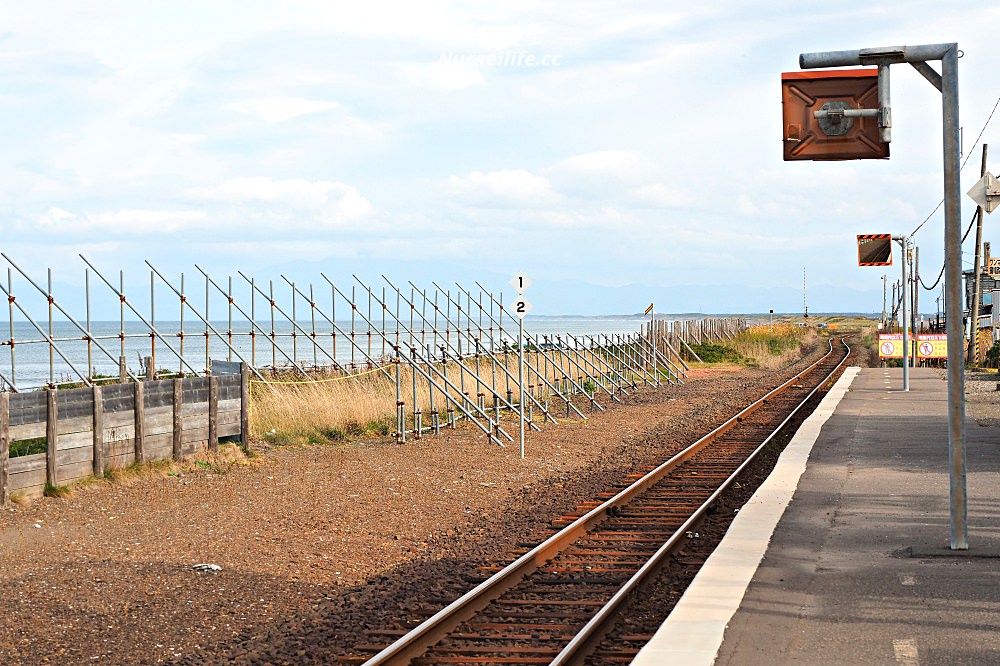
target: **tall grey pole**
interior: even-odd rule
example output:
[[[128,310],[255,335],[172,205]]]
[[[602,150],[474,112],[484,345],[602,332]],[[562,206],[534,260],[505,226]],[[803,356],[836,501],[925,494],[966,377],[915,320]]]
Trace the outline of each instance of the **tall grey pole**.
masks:
[[[964,412],[964,362],[961,285],[960,133],[958,74],[958,44],[951,44],[942,58],[942,93],[944,133],[946,284],[947,296],[948,401],[949,413],[949,447],[951,502],[951,549],[968,550]]]
[[[912,277],[912,287],[911,296],[912,300],[911,323],[911,327],[915,340],[920,335],[919,299],[919,247],[914,247],[914,252],[912,268],[913,272]],[[914,358],[914,367],[918,359]]]
[[[979,362],[978,353],[978,318],[982,293],[982,283],[981,279],[982,267],[982,252],[983,208],[979,205],[977,212],[976,244],[975,248],[973,276],[974,280],[973,303],[970,309],[970,328],[968,352],[968,362],[977,367]],[[981,177],[987,173],[987,161],[988,145],[984,143],[982,153]]]
[[[903,384],[902,391],[909,391],[909,335],[908,302],[907,288],[908,284],[907,267],[907,256],[908,236],[895,236],[894,239],[899,241],[902,248],[902,258],[901,262],[902,272],[902,278],[900,299],[901,303],[901,316],[903,340]]]
[[[882,317],[883,328],[885,328],[886,320],[886,309],[887,305],[886,300],[886,289],[887,275],[883,274],[882,278],[883,280],[883,302]]]
[[[801,68],[838,67],[860,65],[885,65],[909,63],[942,94],[944,188],[945,192],[945,268],[949,441],[951,520],[951,549],[956,550],[968,549],[964,413],[964,364],[965,350],[962,318],[961,269],[960,140],[958,66],[958,43],[884,47],[847,51],[800,54],[799,61]],[[928,64],[928,60],[941,60],[940,75]]]

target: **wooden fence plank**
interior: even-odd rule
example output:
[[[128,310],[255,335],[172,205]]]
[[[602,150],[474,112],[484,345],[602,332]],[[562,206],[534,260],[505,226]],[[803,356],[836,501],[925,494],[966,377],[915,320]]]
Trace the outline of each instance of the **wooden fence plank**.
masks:
[[[123,384],[112,384],[104,386],[104,410],[106,414],[124,411],[131,413],[134,408],[134,385],[130,383]]]
[[[16,426],[40,422],[44,423],[46,410],[46,396],[41,392],[35,393],[18,393],[9,395],[10,417],[10,426]]]
[[[233,399],[223,399],[223,394],[220,387],[220,395],[218,411],[221,413],[233,411],[239,413],[241,406],[241,402],[238,396]]]
[[[57,434],[60,438],[65,435],[69,435],[74,433],[91,432],[93,424],[93,405],[89,406],[86,416],[63,420],[63,408],[60,402],[58,411],[60,417],[57,422]],[[92,390],[89,386],[87,390]]]
[[[13,442],[21,440],[32,439],[45,436],[46,432],[46,423],[44,417],[41,421],[33,423],[26,423],[18,425],[10,425],[10,441]]]
[[[57,397],[58,405],[59,421],[86,417],[90,417],[93,408],[91,387],[71,389],[60,389]]]
[[[57,435],[58,401],[57,403],[58,392],[57,388],[46,391],[47,396],[46,429],[47,450],[46,459],[46,483],[53,486],[57,485],[56,451]]]
[[[0,505],[6,507],[9,503],[10,496],[9,479],[9,446],[10,442],[9,419],[10,415],[9,410],[9,394],[5,392],[0,395]]]
[[[30,471],[39,470],[44,472],[46,467],[46,455],[42,453],[25,456],[14,457],[10,459],[10,476]]]
[[[93,408],[94,406],[93,419],[92,443],[93,449],[93,475],[100,477],[104,475],[105,458],[103,405],[102,390],[99,385],[95,385],[92,390],[93,392]]]
[[[78,463],[87,462],[91,467],[91,471],[93,466],[92,447],[87,446],[70,449],[60,450],[56,451],[56,466],[58,470],[58,475],[61,480],[65,481],[66,477],[64,473],[63,467],[67,465],[74,465]]]
[[[183,400],[182,417],[187,418],[197,416],[205,417],[209,411],[209,397],[206,393],[205,400],[197,403],[189,402],[190,398],[189,394],[186,391],[183,395]]]
[[[174,379],[173,404],[173,457],[175,461],[180,461],[183,456],[182,449],[183,439],[182,420],[183,398],[183,379]]]
[[[87,460],[79,462],[61,465],[59,469],[60,477],[63,485],[67,485],[73,482],[88,478],[92,476],[92,462],[88,456]]]
[[[56,485],[92,474],[100,476],[110,467],[123,467],[133,462],[164,458],[182,459],[185,454],[206,449],[217,450],[219,438],[238,434],[245,442],[249,436],[249,406],[244,398],[249,392],[249,371],[245,367],[242,376],[218,376],[119,384],[26,394],[3,394],[0,399],[6,402],[6,421],[0,407],[0,501],[8,497],[10,491],[22,488],[41,491],[45,483]],[[10,442],[46,437],[46,453],[9,458]]]
[[[105,428],[113,428],[128,427],[130,432],[134,431],[134,413],[131,408],[127,411],[108,412],[108,408],[107,400],[104,401]]]
[[[144,448],[145,402],[144,394],[145,388],[145,383],[140,381],[134,383],[134,405],[133,409],[134,431],[134,460],[139,463],[145,462]]]
[[[157,414],[146,414],[145,431],[145,435],[147,438],[152,435],[171,433],[173,429],[173,410],[169,408],[169,411],[163,412],[161,408],[157,408]]]
[[[146,408],[161,407],[168,407],[172,406],[173,394],[173,380],[168,379],[150,382],[146,382]]]
[[[59,452],[72,449],[84,447],[92,450],[93,434],[92,429],[85,432],[77,432],[63,435],[59,434],[56,440],[56,451]]]
[[[224,437],[240,435],[241,431],[241,424],[239,420],[232,423],[220,423],[218,426],[218,433],[219,437]]]
[[[21,472],[11,474],[10,479],[10,488],[11,492],[19,491],[23,492],[27,495],[42,495],[44,489],[46,473],[43,460],[41,468],[28,470]]]
[[[150,460],[167,460],[172,458],[173,446],[173,440],[172,433],[161,434],[148,436],[146,442],[146,450]]]

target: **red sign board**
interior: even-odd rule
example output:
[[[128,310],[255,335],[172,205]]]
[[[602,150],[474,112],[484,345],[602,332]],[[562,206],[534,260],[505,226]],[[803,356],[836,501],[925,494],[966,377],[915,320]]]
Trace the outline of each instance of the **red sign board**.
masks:
[[[889,144],[881,142],[876,117],[852,117],[838,116],[836,112],[851,109],[878,109],[877,68],[841,69],[783,73],[781,80],[782,87],[784,160],[824,160],[877,159],[889,157]],[[816,111],[834,112],[829,117],[815,118]]]

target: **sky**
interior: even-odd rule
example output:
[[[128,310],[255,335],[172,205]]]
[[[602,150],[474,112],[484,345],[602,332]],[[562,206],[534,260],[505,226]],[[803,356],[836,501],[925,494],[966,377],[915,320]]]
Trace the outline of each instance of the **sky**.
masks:
[[[527,294],[536,314],[621,314],[643,311],[652,300],[658,312],[801,312],[805,299],[810,311],[882,311],[883,273],[897,280],[898,268],[858,268],[856,233],[911,233],[943,198],[940,94],[907,64],[892,67],[893,139],[889,161],[782,162],[780,73],[797,70],[800,52],[958,41],[963,148],[969,164],[962,172],[962,229],[976,207],[964,194],[979,177],[981,142],[1000,144],[1000,111],[974,144],[1000,94],[1000,6],[977,2],[802,3],[781,1],[715,2],[346,2],[325,0],[71,3],[43,1],[7,4],[0,33],[0,124],[5,129],[0,170],[1,249],[40,284],[51,267],[57,293],[77,290],[85,278],[80,253],[109,277],[125,272],[127,294],[149,292],[148,261],[172,280],[203,268],[221,282],[238,271],[255,279],[325,284],[321,274],[344,286],[356,275],[368,284],[415,282],[419,287],[479,282],[513,300],[507,280],[520,271],[534,281]],[[916,234],[921,273],[931,285],[943,262],[943,212],[937,211]],[[921,294],[921,311],[933,311],[937,290]],[[974,232],[964,246],[965,268],[971,267]],[[983,239],[994,238],[988,217]]]

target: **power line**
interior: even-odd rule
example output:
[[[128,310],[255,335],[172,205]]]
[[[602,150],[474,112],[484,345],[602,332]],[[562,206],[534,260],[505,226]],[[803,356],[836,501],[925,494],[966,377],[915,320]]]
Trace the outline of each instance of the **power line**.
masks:
[[[927,287],[918,273],[918,280],[920,284],[925,290],[930,291],[934,290],[942,279],[946,265],[942,265],[941,270],[937,279],[931,287]],[[972,227],[976,220],[977,215],[975,212],[962,238],[962,243],[964,243],[971,231]]]
[[[964,170],[975,149],[992,119],[1000,104],[1000,96],[997,101],[973,144],[972,148],[967,155],[961,166],[960,170]],[[910,233],[911,237],[931,219],[944,203],[944,199],[942,199],[926,218]]]

